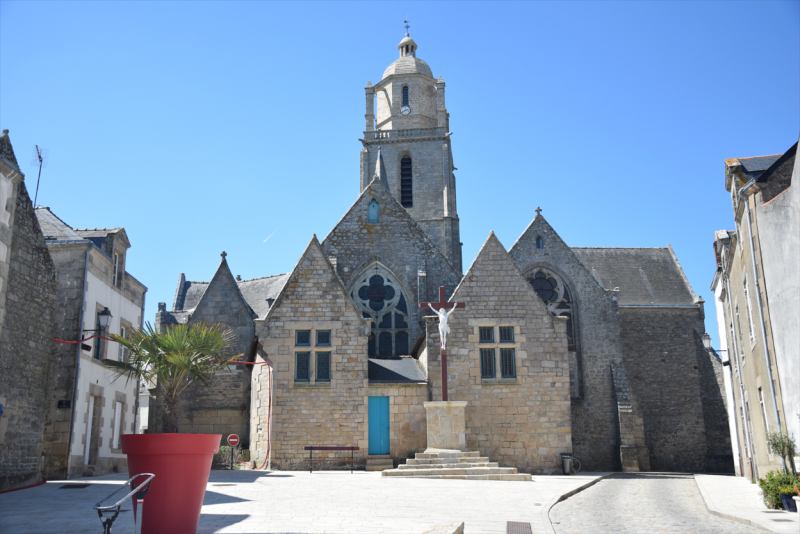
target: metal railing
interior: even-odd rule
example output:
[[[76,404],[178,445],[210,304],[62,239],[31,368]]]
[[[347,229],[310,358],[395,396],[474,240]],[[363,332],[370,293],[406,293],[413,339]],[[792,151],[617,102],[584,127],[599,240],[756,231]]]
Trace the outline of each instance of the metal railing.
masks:
[[[135,511],[134,518],[136,528],[135,530],[136,534],[141,534],[141,529],[144,507],[144,497],[150,488],[150,484],[155,475],[150,473],[143,473],[134,476],[118,489],[99,502],[93,507],[97,512],[103,526],[103,534],[110,534],[113,523],[119,514],[122,504],[129,498],[135,495],[135,504],[138,505],[138,514],[139,520],[137,521]],[[131,492],[112,505],[100,506],[105,502],[124,489],[130,485]],[[134,480],[140,477],[147,477],[142,483],[136,486]]]

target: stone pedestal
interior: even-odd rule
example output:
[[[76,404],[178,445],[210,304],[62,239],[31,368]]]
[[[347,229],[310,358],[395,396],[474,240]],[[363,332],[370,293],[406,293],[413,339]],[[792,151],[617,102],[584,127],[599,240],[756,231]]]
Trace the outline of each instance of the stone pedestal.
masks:
[[[465,413],[466,401],[441,401],[437,402],[423,402],[427,413],[427,451],[436,450],[451,450],[466,451],[465,424]]]

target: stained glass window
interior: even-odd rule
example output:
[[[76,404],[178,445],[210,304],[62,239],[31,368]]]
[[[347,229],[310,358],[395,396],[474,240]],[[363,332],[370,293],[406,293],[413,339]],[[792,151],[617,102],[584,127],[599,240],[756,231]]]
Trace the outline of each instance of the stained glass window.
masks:
[[[316,333],[316,346],[331,346],[331,330],[318,330]]]
[[[330,362],[331,364],[330,352],[316,352],[316,381],[325,382],[330,380]]]
[[[539,267],[527,275],[528,281],[553,315],[567,317],[567,328],[568,346],[570,350],[575,350],[576,344],[575,338],[576,334],[574,320],[575,313],[573,300],[567,287],[558,275],[549,269],[543,267]]]
[[[515,348],[500,348],[501,366],[501,374],[502,378],[516,378],[515,359]]]
[[[351,291],[351,295],[364,316],[373,319],[372,332],[368,342],[368,357],[387,357],[407,355],[409,351],[410,322],[408,301],[394,275],[379,264],[373,264],[358,278]]]
[[[310,352],[298,352],[296,355],[295,381],[306,382],[310,381]]]
[[[481,378],[495,378],[495,348],[480,348],[481,366]]]
[[[514,326],[499,326],[500,342],[503,343],[514,343]]]

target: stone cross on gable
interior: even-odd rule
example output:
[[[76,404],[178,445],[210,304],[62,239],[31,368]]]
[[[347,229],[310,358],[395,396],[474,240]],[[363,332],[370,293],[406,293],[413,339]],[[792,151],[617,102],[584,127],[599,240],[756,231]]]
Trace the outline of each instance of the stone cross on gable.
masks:
[[[224,250],[221,254],[221,257],[224,259],[227,255],[227,254]]]
[[[537,208],[535,210],[536,214],[538,215],[543,211],[538,205]]]
[[[439,298],[438,302],[419,302],[420,309],[431,309],[436,313],[439,318],[440,348],[442,375],[442,401],[448,401],[447,382],[447,361],[446,336],[449,331],[448,316],[456,310],[465,308],[466,304],[462,302],[446,302],[445,286],[439,286]],[[444,310],[451,310],[446,312]]]

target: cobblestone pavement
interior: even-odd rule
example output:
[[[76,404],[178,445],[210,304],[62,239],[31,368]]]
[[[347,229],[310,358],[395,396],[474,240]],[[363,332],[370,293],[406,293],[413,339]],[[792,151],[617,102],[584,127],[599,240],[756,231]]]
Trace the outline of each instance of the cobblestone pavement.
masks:
[[[551,510],[549,516],[557,534],[602,533],[621,533],[630,534],[672,532],[712,534],[723,533],[730,534],[767,532],[758,528],[730,521],[713,515],[709,513],[692,475],[621,475],[602,480],[593,486],[555,505]]]
[[[506,521],[530,523],[534,534],[546,533],[541,510],[554,498],[590,482],[600,475],[534,477],[534,482],[514,482],[381,477],[380,472],[321,471],[312,474],[302,471],[211,471],[197,534],[226,533],[299,533],[420,534],[440,522],[465,522],[465,534],[491,533],[506,534]],[[100,533],[100,522],[91,507],[119,486],[128,477],[122,474],[70,480],[69,483],[86,483],[88,487],[80,489],[59,489],[66,481],[53,481],[38,487],[0,495],[0,534]],[[114,534],[133,534],[133,525],[129,502],[113,528]]]

